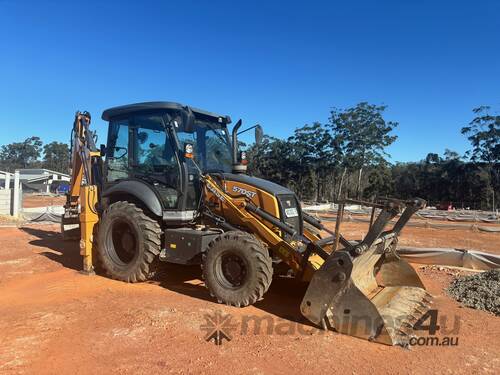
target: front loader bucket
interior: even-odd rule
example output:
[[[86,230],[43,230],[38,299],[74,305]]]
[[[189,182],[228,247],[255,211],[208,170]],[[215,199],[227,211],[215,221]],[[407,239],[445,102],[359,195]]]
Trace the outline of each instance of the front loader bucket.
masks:
[[[315,273],[312,278],[301,305],[302,314],[312,322],[327,328],[332,328],[341,333],[389,345],[407,346],[413,325],[428,308],[430,297],[414,269],[393,251],[386,252],[382,243],[371,247],[361,255],[353,257],[347,250],[333,252]]]

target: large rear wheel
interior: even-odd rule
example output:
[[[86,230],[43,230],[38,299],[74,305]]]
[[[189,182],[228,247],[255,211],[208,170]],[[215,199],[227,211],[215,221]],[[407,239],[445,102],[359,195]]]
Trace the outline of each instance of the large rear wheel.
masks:
[[[98,266],[106,275],[114,279],[129,282],[145,281],[153,276],[158,263],[158,256],[161,250],[161,229],[159,223],[148,216],[135,204],[123,201],[119,201],[110,205],[103,215],[98,230],[98,244],[96,253]]]
[[[206,285],[210,292],[219,302],[239,307],[250,305],[261,299],[271,284],[273,271],[271,258],[267,249],[256,237],[248,233],[237,231],[231,231],[222,234],[214,239],[209,245],[203,263],[203,274]]]

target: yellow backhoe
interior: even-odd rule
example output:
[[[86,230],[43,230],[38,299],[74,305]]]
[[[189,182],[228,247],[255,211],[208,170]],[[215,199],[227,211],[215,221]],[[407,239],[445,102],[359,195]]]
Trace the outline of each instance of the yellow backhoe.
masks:
[[[373,207],[372,220],[366,236],[360,241],[349,241],[340,234],[340,224],[345,202],[340,202],[336,231],[331,231],[318,220],[304,212],[296,195],[285,187],[246,174],[246,154],[237,150],[241,120],[236,123],[230,135],[228,128],[231,118],[173,102],[149,102],[111,108],[103,112],[102,118],[109,123],[107,143],[97,149],[90,127],[91,117],[88,112],[76,113],[72,134],[72,177],[62,222],[63,234],[70,235],[69,227],[79,225],[80,246],[84,272],[91,274],[95,268],[109,277],[127,282],[138,282],[150,279],[160,261],[181,264],[200,264],[208,292],[220,303],[241,307],[250,305],[263,298],[274,277],[283,272],[309,284],[301,304],[301,313],[314,324],[346,334],[390,345],[406,345],[414,323],[426,310],[430,298],[414,269],[399,257],[396,250],[398,235],[413,214],[426,204],[420,198],[408,201],[388,200],[377,203],[366,203]],[[262,139],[262,128],[257,125],[243,131],[254,129],[257,144]],[[399,220],[389,229],[389,222],[399,215]]]

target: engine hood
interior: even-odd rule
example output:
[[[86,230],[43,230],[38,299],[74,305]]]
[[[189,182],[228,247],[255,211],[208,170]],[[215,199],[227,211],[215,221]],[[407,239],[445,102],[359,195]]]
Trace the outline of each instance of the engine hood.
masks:
[[[303,233],[302,214],[299,200],[294,192],[282,186],[264,179],[253,177],[243,174],[224,173],[222,177],[226,180],[231,187],[228,193],[233,194],[235,193],[245,195],[253,201],[253,203],[266,212],[278,218],[301,234]],[[257,194],[254,189],[259,190],[266,194]],[[284,238],[289,238],[289,234],[283,233]],[[239,183],[244,186],[238,186]]]
[[[275,195],[283,195],[287,194],[296,195],[292,191],[282,186],[272,182],[259,178],[250,176],[242,174],[223,173],[224,179],[242,183],[253,186],[270,194]]]

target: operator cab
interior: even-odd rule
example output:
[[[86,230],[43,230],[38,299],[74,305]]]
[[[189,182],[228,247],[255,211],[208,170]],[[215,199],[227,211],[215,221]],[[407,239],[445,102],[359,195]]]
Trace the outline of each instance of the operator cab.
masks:
[[[152,193],[159,199],[161,205],[154,213],[161,213],[165,220],[182,222],[193,219],[200,198],[199,179],[199,172],[194,163],[195,161],[203,172],[230,172],[233,166],[232,147],[227,127],[231,120],[229,116],[224,116],[170,102],[150,102],[134,104],[112,108],[103,112],[102,118],[109,123],[103,186],[103,196],[112,195],[117,197],[118,190],[125,194],[141,195],[138,200]],[[193,145],[194,161],[183,157],[185,143]],[[143,201],[148,202],[147,196]]]

